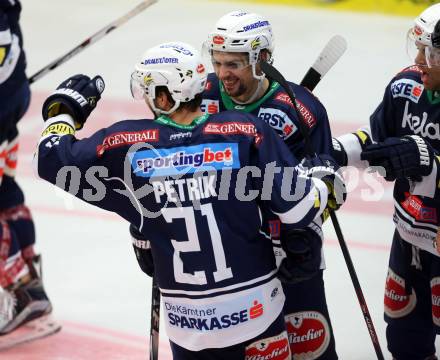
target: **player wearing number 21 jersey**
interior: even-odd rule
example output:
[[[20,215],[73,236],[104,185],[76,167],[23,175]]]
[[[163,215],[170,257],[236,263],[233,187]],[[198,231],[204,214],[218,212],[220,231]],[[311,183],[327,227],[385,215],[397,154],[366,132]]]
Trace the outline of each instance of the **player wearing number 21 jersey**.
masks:
[[[172,120],[173,113],[151,119],[122,121],[80,140],[75,137],[75,117],[62,113],[51,117],[51,110],[57,106],[47,106],[49,114],[36,154],[36,167],[40,177],[72,193],[90,204],[116,213],[138,228],[151,244],[157,281],[161,291],[167,333],[172,342],[191,351],[227,347],[254,338],[265,330],[280,316],[284,301],[282,286],[276,275],[277,270],[271,243],[260,230],[261,222],[261,209],[271,208],[289,228],[303,228],[320,215],[327,205],[328,192],[326,184],[319,179],[308,177],[296,166],[297,162],[287,147],[270,127],[250,114],[233,111],[210,115],[201,114],[185,125]],[[184,45],[166,44],[159,48],[160,59],[180,58],[189,55],[183,53]],[[51,103],[74,90],[66,89],[85,80],[77,76],[66,80],[45,103]],[[149,66],[159,58],[152,56],[142,63]],[[142,84],[151,79],[141,75]],[[159,106],[162,97],[152,105]],[[198,65],[197,72],[205,71]]]

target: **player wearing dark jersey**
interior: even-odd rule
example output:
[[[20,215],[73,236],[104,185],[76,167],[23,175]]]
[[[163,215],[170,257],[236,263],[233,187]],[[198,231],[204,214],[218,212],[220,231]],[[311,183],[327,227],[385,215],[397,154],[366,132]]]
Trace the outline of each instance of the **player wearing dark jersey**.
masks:
[[[27,110],[30,100],[30,93],[29,84],[25,73],[26,61],[23,45],[23,40],[19,22],[21,10],[21,3],[17,0],[0,0],[0,249],[0,285],[5,291],[0,292],[0,306],[3,310],[0,316],[0,336],[9,333],[24,323],[51,312],[52,308],[43,288],[42,282],[37,271],[39,259],[34,253],[35,233],[33,220],[29,209],[24,202],[24,194],[14,178],[17,165],[17,158],[19,143],[17,124]]]
[[[439,192],[440,114],[440,4],[428,8],[415,20],[415,24],[408,34],[408,45],[415,50],[414,55],[415,65],[404,69],[395,76],[386,87],[383,99],[370,119],[371,130],[367,128],[361,129],[357,133],[344,135],[335,141],[335,154],[341,164],[359,165],[362,161],[368,165],[381,167],[386,180],[394,182],[394,217],[395,229],[389,262],[384,301],[388,348],[396,360],[427,360],[436,359],[435,339],[440,330],[440,249],[439,222],[440,196]]]
[[[285,145],[267,125],[249,114],[231,111],[205,116],[200,109],[201,94],[206,84],[206,70],[195,50],[185,43],[166,43],[148,50],[132,75],[133,96],[145,99],[156,115],[155,119],[121,121],[82,140],[74,138],[75,129],[81,128],[98,101],[104,88],[103,80],[98,76],[91,80],[83,75],[77,75],[64,81],[42,106],[46,122],[36,157],[39,176],[69,191],[69,184],[75,183],[74,195],[96,206],[116,213],[135,226],[140,235],[135,244],[140,248],[151,246],[155,274],[162,296],[166,327],[175,359],[256,358],[290,359],[290,352],[282,312],[284,294],[279,280],[271,243],[261,231],[261,212],[269,208],[278,215],[289,233],[306,226],[322,214],[340,176],[316,157],[325,172],[322,181],[314,177],[315,172],[300,167]],[[293,248],[288,257],[296,255]]]
[[[296,95],[298,108],[301,115],[300,120],[291,101],[284,89],[276,82],[268,80],[259,69],[259,60],[273,61],[274,42],[271,25],[263,16],[243,11],[235,11],[220,18],[205,44],[204,48],[212,62],[215,73],[209,74],[206,90],[203,95],[202,109],[208,114],[232,109],[252,114],[272,127],[289,148],[292,154],[301,161],[305,155],[304,139],[300,131],[299,121],[304,122],[309,131],[311,143],[318,153],[331,153],[331,133],[326,110],[319,100],[305,88],[291,82],[289,84]],[[296,273],[295,280],[283,283],[286,299],[284,311],[292,353],[301,358],[327,360],[337,359],[334,337],[327,307],[323,277],[325,262],[321,253],[323,237],[321,227],[322,223],[318,220],[310,225],[303,235],[313,237],[319,240],[318,258],[308,262],[299,262],[294,269],[288,271]],[[271,214],[266,214],[268,226],[267,230],[272,239],[275,253],[283,273],[284,267],[282,260],[285,255],[280,244],[280,231],[279,220]],[[312,332],[317,336],[300,336]]]

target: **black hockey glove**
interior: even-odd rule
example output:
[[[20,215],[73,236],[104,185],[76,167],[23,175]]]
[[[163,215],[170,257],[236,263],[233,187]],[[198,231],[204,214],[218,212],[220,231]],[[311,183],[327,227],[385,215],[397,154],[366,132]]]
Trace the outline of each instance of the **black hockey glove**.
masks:
[[[133,225],[131,223],[129,229],[133,242],[133,246],[136,257],[141,270],[149,276],[152,277],[154,273],[154,264],[149,240],[145,239],[144,235]]]
[[[309,228],[299,229],[283,230],[285,225],[282,225],[281,234],[281,245],[286,254],[279,267],[277,276],[283,283],[293,284],[310,279],[320,272],[321,256],[321,248],[322,244],[321,239],[318,234]]]
[[[320,154],[313,157],[304,159],[301,163],[307,176],[317,178],[323,181],[327,185],[328,193],[327,208],[334,211],[338,210],[346,200],[347,193],[345,183],[343,177],[339,171],[340,167],[332,157],[326,154]]]
[[[422,180],[421,176],[426,176],[430,174],[432,170],[435,154],[430,144],[424,141],[421,137],[414,135],[409,135],[401,138],[393,137],[385,139],[385,141],[367,146],[365,150],[361,153],[361,159],[368,161],[370,166],[375,166],[385,168],[385,179],[392,182],[398,178],[407,178],[416,181]]]
[[[44,120],[57,115],[66,113],[71,115],[74,119],[77,130],[81,129],[92,111],[93,111],[101,97],[102,92],[104,91],[105,85],[104,80],[98,75],[91,79],[85,75],[79,74],[71,77],[64,81],[57,87],[56,91],[47,98],[43,104],[42,113]]]

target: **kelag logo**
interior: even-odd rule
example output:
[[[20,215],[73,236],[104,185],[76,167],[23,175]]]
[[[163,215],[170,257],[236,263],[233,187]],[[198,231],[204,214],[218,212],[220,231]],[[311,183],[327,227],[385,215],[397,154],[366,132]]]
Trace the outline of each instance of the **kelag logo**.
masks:
[[[220,170],[224,168],[240,168],[240,163],[238,153],[238,145],[235,143],[209,143],[185,147],[177,147],[166,149],[159,149],[140,151],[136,153],[132,156],[131,162],[134,173],[138,176],[146,177],[159,176],[167,176],[180,174],[193,173],[198,170],[211,169]]]

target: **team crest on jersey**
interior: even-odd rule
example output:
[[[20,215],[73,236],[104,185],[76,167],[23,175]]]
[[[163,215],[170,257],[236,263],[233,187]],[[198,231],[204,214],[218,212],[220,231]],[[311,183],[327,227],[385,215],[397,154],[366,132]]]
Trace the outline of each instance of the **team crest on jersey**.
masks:
[[[233,122],[227,122],[223,123],[209,123],[205,125],[203,129],[203,133],[208,134],[236,135],[241,134],[252,136],[255,136],[257,132],[255,125],[251,123]]]
[[[130,155],[132,167],[135,175],[143,177],[162,176],[168,176],[182,174],[193,173],[197,171],[229,169],[234,168],[240,168],[240,163],[237,143],[208,143],[191,146],[186,146],[163,149],[143,150]]]
[[[219,100],[203,99],[201,104],[200,107],[203,113],[206,114],[215,114],[219,112]]]
[[[297,359],[308,358],[315,359],[320,357],[325,352],[329,345],[330,341],[330,329],[327,321],[321,313],[314,311],[305,311],[301,312],[293,313],[285,316],[286,325],[288,333],[288,337],[293,358]]]
[[[276,336],[271,337],[259,340],[247,346],[245,350],[245,360],[284,360],[291,359],[287,334],[284,330],[284,332]]]
[[[386,283],[384,300],[385,314],[392,318],[400,318],[409,314],[415,308],[417,300],[416,295],[413,289],[411,295],[408,295],[405,290],[405,279],[404,279],[396,274],[389,268]]]
[[[269,108],[263,108],[261,107],[258,114],[259,118],[264,121],[274,129],[277,131],[281,138],[285,140],[291,136],[297,131],[297,127],[286,113],[281,110],[277,109]]]
[[[435,325],[440,327],[440,277],[436,277],[431,280],[431,286],[432,308],[432,315],[433,321]]]
[[[437,212],[436,208],[427,207],[423,203],[420,197],[406,193],[405,194],[406,198],[401,203],[403,209],[418,221],[430,222],[436,224],[437,222]]]
[[[399,79],[391,84],[391,91],[393,98],[401,97],[406,98],[416,103],[418,103],[421,96],[423,92],[424,88],[423,84],[420,83],[411,79]]]

